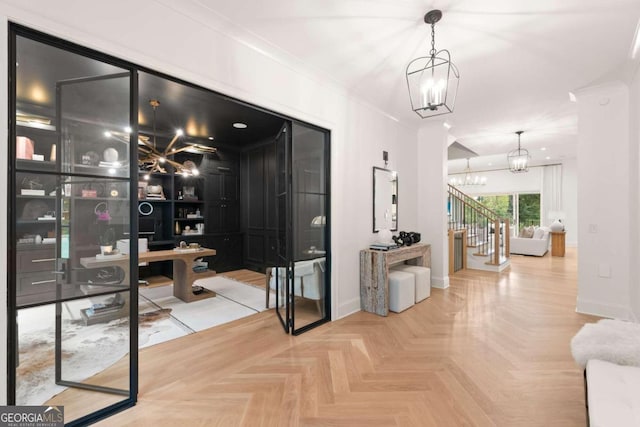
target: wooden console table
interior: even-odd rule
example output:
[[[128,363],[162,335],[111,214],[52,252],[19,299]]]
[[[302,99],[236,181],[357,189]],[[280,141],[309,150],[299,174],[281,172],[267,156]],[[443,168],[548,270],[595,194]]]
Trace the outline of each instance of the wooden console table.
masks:
[[[551,234],[552,246],[551,255],[558,257],[565,257],[565,237],[566,233],[565,231],[555,232],[552,231]]]
[[[388,251],[379,251],[367,249],[360,251],[360,284],[361,306],[362,310],[383,316],[387,316],[389,311],[389,266],[395,264],[405,261],[409,264],[427,267],[431,267],[431,250],[430,245],[417,243],[411,246],[407,246]]]
[[[173,270],[174,296],[187,303],[207,298],[216,296],[215,292],[205,289],[199,294],[194,294],[192,288],[194,281],[203,278],[211,277],[216,275],[215,271],[208,270],[203,272],[194,272],[192,268],[193,262],[198,258],[217,255],[214,249],[201,248],[201,250],[192,252],[182,252],[171,250],[153,251],[140,253],[138,259],[140,263],[173,260]],[[116,266],[122,269],[125,275],[123,282],[128,284],[129,278],[129,256],[122,256],[116,258],[96,259],[96,257],[81,258],[79,263],[86,268],[98,268],[108,266]]]

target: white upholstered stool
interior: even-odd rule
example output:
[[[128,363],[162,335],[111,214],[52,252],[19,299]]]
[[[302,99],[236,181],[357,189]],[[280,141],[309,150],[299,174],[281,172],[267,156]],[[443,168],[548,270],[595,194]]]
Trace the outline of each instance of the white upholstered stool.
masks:
[[[430,268],[426,267],[402,264],[392,267],[392,270],[405,272],[413,274],[415,277],[415,302],[417,303],[429,297],[430,296],[431,280],[431,272]]]
[[[397,313],[401,312],[414,305],[415,301],[415,277],[413,274],[401,271],[391,270],[389,273],[389,310]]]

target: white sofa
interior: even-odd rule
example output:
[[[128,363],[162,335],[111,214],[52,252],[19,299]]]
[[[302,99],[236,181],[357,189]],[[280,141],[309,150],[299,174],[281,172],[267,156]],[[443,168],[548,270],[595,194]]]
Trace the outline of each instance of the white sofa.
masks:
[[[539,227],[534,231],[534,235],[532,238],[518,237],[511,237],[510,242],[510,253],[523,255],[544,256],[549,249],[550,241],[550,229],[547,227]]]

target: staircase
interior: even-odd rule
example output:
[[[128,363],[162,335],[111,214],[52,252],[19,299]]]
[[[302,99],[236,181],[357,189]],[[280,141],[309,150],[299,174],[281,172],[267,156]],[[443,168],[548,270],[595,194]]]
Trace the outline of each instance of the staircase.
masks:
[[[448,225],[449,233],[450,275],[454,272],[454,265],[462,266],[471,269],[499,272],[510,266],[509,252],[510,236],[509,219],[501,217],[496,213],[452,185],[448,185],[448,212],[449,218]],[[454,238],[456,234],[464,239],[462,247],[464,259],[462,263],[454,263]]]

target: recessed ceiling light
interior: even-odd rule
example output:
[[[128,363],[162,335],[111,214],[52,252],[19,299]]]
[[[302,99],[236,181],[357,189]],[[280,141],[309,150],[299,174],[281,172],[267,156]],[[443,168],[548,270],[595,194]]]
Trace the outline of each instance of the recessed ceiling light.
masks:
[[[492,163],[488,163],[488,166],[492,166]]]
[[[445,121],[444,123],[443,121],[443,125],[446,129],[450,129],[451,128],[451,124],[449,124],[449,123]]]
[[[209,136],[208,139],[210,140],[214,140],[214,137],[213,136]]]
[[[547,155],[546,160],[550,160],[551,158],[552,157],[548,156]]]
[[[546,147],[542,147],[541,150],[542,151],[546,151]]]
[[[176,135],[178,136],[182,136],[184,135],[184,131],[181,129],[177,129],[176,131]]]
[[[237,123],[233,123],[233,127],[239,129],[244,129],[248,127],[247,124],[240,122],[235,122]]]

